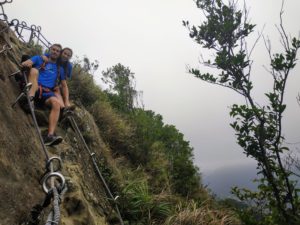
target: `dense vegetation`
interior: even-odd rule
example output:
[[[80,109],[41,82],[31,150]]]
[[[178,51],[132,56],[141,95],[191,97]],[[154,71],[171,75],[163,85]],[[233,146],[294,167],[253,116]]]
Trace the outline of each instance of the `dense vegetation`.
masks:
[[[145,110],[138,106],[139,97],[134,85],[134,73],[120,63],[102,72],[102,80],[109,85],[107,90],[103,91],[95,84],[92,73],[94,68],[97,68],[97,63],[92,65],[88,59],[75,62],[73,78],[69,83],[71,99],[77,104],[85,107],[93,116],[107,145],[112,149],[113,156],[118,163],[116,168],[111,167],[109,163],[103,161],[101,167],[108,182],[115,195],[121,196],[119,204],[123,218],[131,224],[185,224],[189,225],[198,224],[240,224],[233,213],[226,209],[216,205],[213,200],[202,186],[199,170],[193,163],[193,150],[188,141],[184,140],[183,134],[178,131],[175,126],[164,124],[162,116],[150,110]]]

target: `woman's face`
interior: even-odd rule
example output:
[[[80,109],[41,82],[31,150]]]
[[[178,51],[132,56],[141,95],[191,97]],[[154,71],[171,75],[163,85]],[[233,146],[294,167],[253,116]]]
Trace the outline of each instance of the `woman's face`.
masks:
[[[72,52],[68,49],[66,49],[61,53],[61,57],[62,61],[69,61],[70,60],[72,56]]]

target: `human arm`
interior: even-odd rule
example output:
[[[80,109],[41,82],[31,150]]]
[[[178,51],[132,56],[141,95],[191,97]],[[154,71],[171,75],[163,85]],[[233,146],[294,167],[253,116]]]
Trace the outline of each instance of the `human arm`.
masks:
[[[62,95],[65,107],[69,107],[70,106],[69,97],[69,91],[68,86],[66,80],[62,80],[61,82],[62,90]]]
[[[21,63],[22,67],[31,68],[33,65],[34,64],[32,60],[30,59],[27,60]]]
[[[49,59],[47,55],[41,55],[41,57],[43,61],[43,62],[48,63]]]
[[[72,70],[73,66],[69,61],[68,64],[68,78],[71,79],[72,75]]]
[[[21,63],[22,67],[32,68],[33,67],[39,67],[43,62],[43,60],[41,56],[34,56],[29,59]]]

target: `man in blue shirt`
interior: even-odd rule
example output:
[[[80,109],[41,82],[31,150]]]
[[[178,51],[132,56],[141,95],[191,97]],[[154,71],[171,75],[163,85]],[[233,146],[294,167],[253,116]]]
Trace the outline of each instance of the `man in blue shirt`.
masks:
[[[44,139],[45,145],[53,145],[58,144],[62,141],[62,137],[58,136],[54,134],[56,128],[60,113],[60,109],[64,107],[64,106],[55,95],[54,92],[55,88],[57,88],[59,82],[61,82],[64,103],[69,102],[69,98],[68,93],[69,93],[63,68],[57,65],[57,60],[59,56],[62,48],[60,44],[53,44],[50,48],[49,60],[46,64],[43,60],[41,56],[34,56],[28,60],[22,63],[22,66],[31,68],[28,77],[28,81],[32,83],[32,87],[29,92],[30,99],[33,100],[35,97],[41,103],[51,107],[51,110],[49,116],[49,120],[48,135]]]

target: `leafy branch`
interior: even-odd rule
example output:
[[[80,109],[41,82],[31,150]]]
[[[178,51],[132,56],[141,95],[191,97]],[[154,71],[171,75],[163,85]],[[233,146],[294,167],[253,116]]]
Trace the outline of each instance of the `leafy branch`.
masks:
[[[263,37],[270,60],[270,72],[273,78],[273,90],[264,94],[268,100],[268,104],[261,106],[257,104],[251,94],[253,84],[250,77],[252,62],[250,56],[262,33],[261,33],[248,53],[246,38],[253,32],[255,25],[248,23],[248,12],[245,5],[243,10],[237,10],[237,1],[228,1],[228,5],[221,0],[195,0],[197,7],[202,10],[206,19],[200,26],[191,26],[187,20],[182,23],[189,31],[190,37],[204,48],[214,52],[214,59],[206,61],[207,65],[215,68],[220,71],[216,74],[203,72],[197,69],[189,68],[189,72],[203,81],[229,88],[244,96],[246,100],[246,105],[233,104],[230,114],[234,119],[230,126],[235,130],[238,144],[242,147],[247,157],[251,157],[256,160],[259,178],[255,181],[259,183],[257,193],[233,188],[234,193],[241,199],[263,199],[265,208],[261,212],[262,219],[256,222],[263,224],[296,224],[300,219],[300,211],[298,194],[300,190],[296,188],[296,183],[291,177],[292,172],[283,166],[281,155],[289,150],[283,143],[284,138],[282,134],[282,119],[286,106],[284,102],[284,96],[287,80],[291,70],[296,66],[297,52],[300,47],[300,40],[296,38],[288,38],[283,25],[283,3],[280,13],[280,24],[277,28],[279,32],[284,52],[272,54],[270,41]]]

